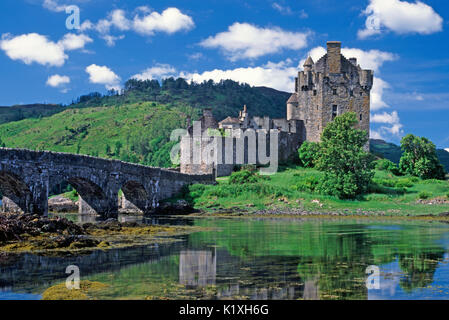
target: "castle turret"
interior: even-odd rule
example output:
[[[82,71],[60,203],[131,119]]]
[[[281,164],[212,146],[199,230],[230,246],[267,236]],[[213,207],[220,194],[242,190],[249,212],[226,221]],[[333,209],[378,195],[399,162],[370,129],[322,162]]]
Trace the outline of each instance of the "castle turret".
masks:
[[[298,95],[295,93],[293,93],[287,102],[287,120],[290,120],[295,118],[296,111],[298,107]]]
[[[309,56],[305,62],[303,66],[304,66],[304,70],[305,72],[312,71],[312,66],[313,68],[314,63],[311,57]]]

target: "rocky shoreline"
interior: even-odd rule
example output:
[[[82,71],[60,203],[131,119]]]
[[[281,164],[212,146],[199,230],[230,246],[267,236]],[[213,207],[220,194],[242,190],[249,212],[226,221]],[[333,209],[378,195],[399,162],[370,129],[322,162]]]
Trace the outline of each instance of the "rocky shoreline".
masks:
[[[96,223],[85,223],[80,225],[61,217],[50,218],[29,214],[0,214],[0,252],[43,252],[47,254],[85,251],[110,249],[177,241],[179,240],[172,237],[196,231],[196,227],[184,226],[164,226],[139,224],[135,222],[120,222],[115,219],[110,219]]]

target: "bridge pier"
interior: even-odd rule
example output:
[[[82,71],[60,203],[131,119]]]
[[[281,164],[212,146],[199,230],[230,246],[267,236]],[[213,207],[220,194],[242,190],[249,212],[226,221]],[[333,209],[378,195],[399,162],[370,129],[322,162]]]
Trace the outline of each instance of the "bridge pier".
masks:
[[[118,214],[118,205],[117,196],[113,199],[93,199],[83,198],[79,195],[79,207],[78,214],[97,214],[105,218],[117,218]]]

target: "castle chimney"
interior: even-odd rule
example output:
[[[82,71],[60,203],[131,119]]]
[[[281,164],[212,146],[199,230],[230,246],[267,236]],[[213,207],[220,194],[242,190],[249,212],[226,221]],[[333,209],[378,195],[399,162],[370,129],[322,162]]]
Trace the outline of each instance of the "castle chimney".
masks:
[[[339,41],[331,41],[327,42],[327,52],[329,69],[329,73],[341,73],[341,42]]]
[[[243,111],[245,113],[247,113],[247,107],[245,103]]]

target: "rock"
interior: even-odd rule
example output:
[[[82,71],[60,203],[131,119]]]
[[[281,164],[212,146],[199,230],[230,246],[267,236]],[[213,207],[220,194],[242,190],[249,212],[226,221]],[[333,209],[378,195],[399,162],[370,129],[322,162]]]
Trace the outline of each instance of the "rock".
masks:
[[[50,198],[48,201],[48,210],[51,212],[65,213],[66,212],[77,212],[78,210],[78,205],[74,202],[73,201],[62,196],[55,196],[57,197]]]
[[[191,205],[186,201],[181,199],[174,203],[163,203],[158,207],[154,210],[154,214],[161,214],[178,215],[189,214],[195,212],[196,212],[192,205]]]

